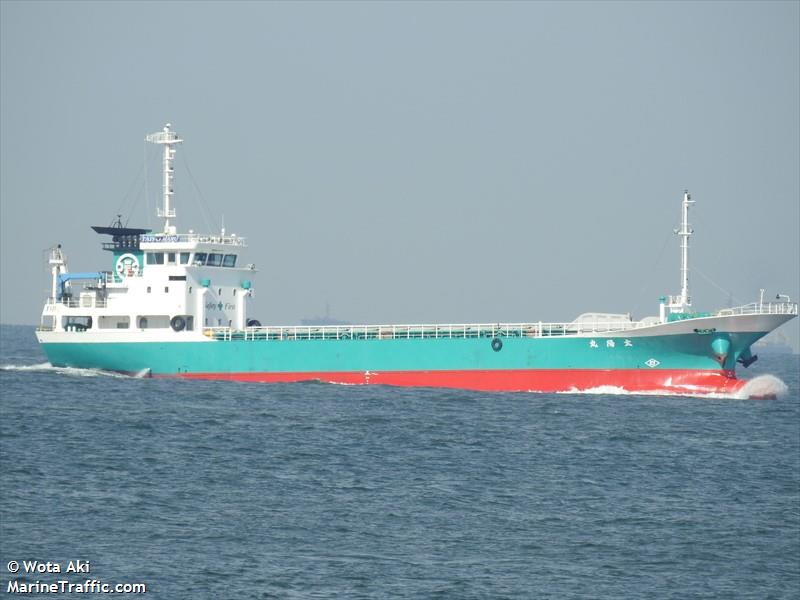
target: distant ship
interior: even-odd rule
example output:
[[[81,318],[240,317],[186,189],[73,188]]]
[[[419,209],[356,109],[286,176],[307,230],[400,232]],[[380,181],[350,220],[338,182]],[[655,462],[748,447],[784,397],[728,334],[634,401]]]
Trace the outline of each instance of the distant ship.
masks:
[[[445,387],[497,391],[564,392],[599,390],[679,394],[736,393],[745,384],[735,373],[737,364],[747,367],[757,358],[750,349],[757,340],[796,316],[799,306],[780,294],[776,302],[765,302],[763,290],[759,302],[711,312],[694,312],[689,292],[689,208],[693,202],[688,192],[683,194],[681,227],[677,231],[681,253],[681,294],[661,297],[658,315],[635,321],[627,314],[586,313],[569,322],[434,324],[264,326],[250,315],[256,269],[245,260],[246,240],[233,234],[206,235],[178,232],[173,222],[173,160],[180,137],[168,126],[145,139],[163,147],[163,202],[156,215],[163,220],[162,232],[116,224],[92,229],[111,240],[101,244],[111,255],[111,271],[70,272],[61,246],[50,250],[51,292],[45,303],[37,338],[52,365],[169,377],[267,382],[321,381],[330,383]]]

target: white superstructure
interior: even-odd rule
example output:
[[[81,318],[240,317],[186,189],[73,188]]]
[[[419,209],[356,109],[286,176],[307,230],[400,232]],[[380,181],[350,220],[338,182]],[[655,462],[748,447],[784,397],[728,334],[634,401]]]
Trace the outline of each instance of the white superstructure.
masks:
[[[51,293],[44,306],[40,331],[47,337],[47,333],[80,332],[84,341],[99,335],[104,340],[123,341],[133,335],[137,339],[209,339],[202,334],[204,328],[221,327],[244,329],[248,324],[247,314],[255,268],[245,263],[246,239],[234,235],[201,235],[193,232],[179,234],[173,222],[177,214],[172,204],[175,146],[183,141],[166,124],[162,131],[147,136],[146,140],[163,146],[163,202],[156,215],[164,220],[163,232],[123,227],[120,221],[110,227],[93,227],[99,234],[111,236],[112,242],[103,242],[103,248],[113,254],[112,270],[108,271],[81,273],[69,273],[66,257],[60,246],[51,249],[49,260],[52,276]]]

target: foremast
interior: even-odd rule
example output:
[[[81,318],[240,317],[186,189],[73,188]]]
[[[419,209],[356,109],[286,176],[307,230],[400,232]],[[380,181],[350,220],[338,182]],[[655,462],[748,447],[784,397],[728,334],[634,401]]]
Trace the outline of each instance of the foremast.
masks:
[[[170,224],[170,219],[174,219],[176,216],[175,208],[171,205],[171,199],[174,193],[173,187],[174,171],[172,163],[176,151],[174,147],[178,144],[183,142],[174,131],[170,130],[171,124],[167,123],[161,131],[147,135],[145,141],[163,146],[163,159],[162,163],[163,173],[163,204],[161,208],[157,208],[157,216],[164,219],[164,234],[173,235],[176,233],[176,227]]]
[[[682,205],[682,220],[680,230],[676,230],[676,234],[681,238],[681,292],[679,302],[682,313],[691,305],[691,299],[689,295],[689,239],[693,232],[688,222],[688,214],[690,205],[694,203],[691,199],[689,192],[685,189]]]
[[[694,232],[689,223],[688,217],[690,205],[695,203],[686,189],[685,189],[681,209],[682,215],[680,228],[674,229],[674,233],[680,237],[681,263],[680,273],[681,283],[681,293],[677,296],[662,297],[660,309],[660,320],[664,323],[667,319],[667,308],[670,314],[688,314],[692,305],[689,289],[689,239]]]

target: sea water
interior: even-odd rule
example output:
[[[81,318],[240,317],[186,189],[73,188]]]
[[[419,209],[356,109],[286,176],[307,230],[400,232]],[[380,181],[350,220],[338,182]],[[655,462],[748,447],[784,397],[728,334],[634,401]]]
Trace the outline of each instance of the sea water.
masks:
[[[147,598],[797,598],[800,594],[800,363],[797,356],[765,356],[743,374],[769,375],[787,388],[774,401],[664,396],[498,393],[317,384],[263,384],[145,379],[50,367],[35,342],[33,328],[2,326],[0,354],[0,595],[11,585],[96,581],[111,584],[145,583]],[[75,560],[88,561],[91,573],[64,573]],[[33,560],[60,566],[61,574],[30,568]]]

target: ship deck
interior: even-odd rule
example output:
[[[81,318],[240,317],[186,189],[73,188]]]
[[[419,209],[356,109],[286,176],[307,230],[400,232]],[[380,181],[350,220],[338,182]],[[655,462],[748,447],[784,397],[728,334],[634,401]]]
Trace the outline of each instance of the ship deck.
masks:
[[[219,341],[244,340],[342,340],[359,339],[363,340],[441,338],[548,337],[560,337],[590,335],[624,334],[631,331],[660,324],[657,320],[650,318],[639,321],[563,322],[457,324],[354,325],[318,326],[262,326],[239,329],[228,327],[212,327],[202,329],[205,335]],[[783,314],[797,315],[799,306],[795,303],[752,303],[734,308],[727,308],[711,313],[698,313],[696,317],[721,317],[743,315]]]
[[[567,323],[540,323],[506,324],[493,324],[397,325],[308,326],[251,327],[241,330],[225,327],[204,328],[204,334],[216,340],[226,341],[233,340],[324,340],[442,338],[547,337],[577,335],[584,333],[600,333],[623,332],[634,328],[640,323],[629,323],[622,327],[617,324],[600,328],[593,328]]]

